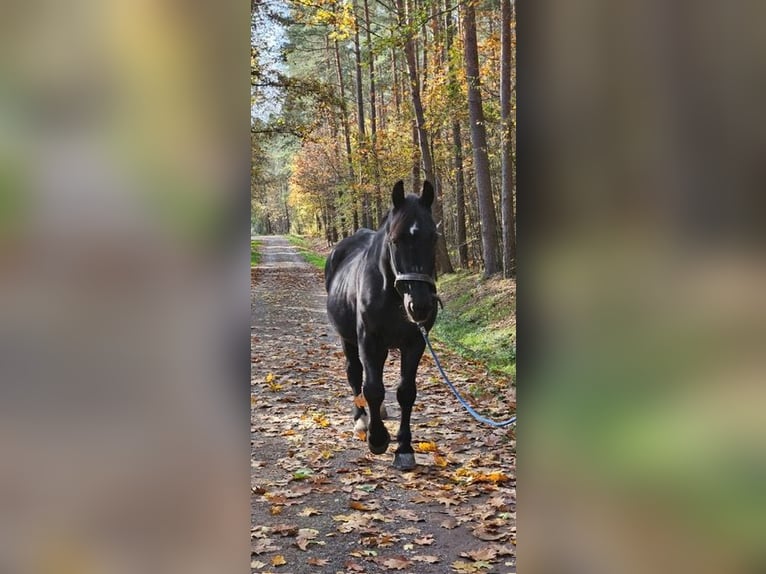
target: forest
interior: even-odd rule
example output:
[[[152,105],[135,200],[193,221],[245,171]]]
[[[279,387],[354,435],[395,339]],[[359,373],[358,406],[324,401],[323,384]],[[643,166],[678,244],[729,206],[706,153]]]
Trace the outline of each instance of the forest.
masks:
[[[436,185],[437,197],[433,210],[440,232],[437,248],[437,269],[444,274],[459,268],[479,271],[484,275],[516,276],[515,174],[516,68],[515,10],[513,0],[251,0],[251,229],[256,234],[297,234],[323,237],[329,246],[361,227],[377,228],[388,209],[392,184],[403,178],[406,188],[418,193],[425,179]]]

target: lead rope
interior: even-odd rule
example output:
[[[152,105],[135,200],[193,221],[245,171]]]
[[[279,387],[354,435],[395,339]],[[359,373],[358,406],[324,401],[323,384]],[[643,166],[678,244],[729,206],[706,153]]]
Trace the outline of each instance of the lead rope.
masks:
[[[496,428],[501,428],[509,426],[516,423],[516,414],[508,419],[503,421],[495,421],[483,416],[473,409],[469,403],[463,398],[451,382],[443,369],[437,356],[432,347],[426,330],[424,326],[419,324],[418,327],[434,360],[437,367],[447,385],[458,400],[467,411],[470,414],[478,421]]]

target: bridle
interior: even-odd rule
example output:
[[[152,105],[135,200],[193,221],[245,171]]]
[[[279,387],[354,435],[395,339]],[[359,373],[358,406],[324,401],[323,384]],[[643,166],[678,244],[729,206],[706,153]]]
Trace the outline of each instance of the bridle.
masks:
[[[420,273],[400,273],[397,268],[394,253],[394,245],[393,241],[389,240],[389,256],[391,269],[394,275],[394,288],[398,291],[398,284],[403,281],[416,281],[428,283],[436,292],[436,284],[435,280],[431,275]]]

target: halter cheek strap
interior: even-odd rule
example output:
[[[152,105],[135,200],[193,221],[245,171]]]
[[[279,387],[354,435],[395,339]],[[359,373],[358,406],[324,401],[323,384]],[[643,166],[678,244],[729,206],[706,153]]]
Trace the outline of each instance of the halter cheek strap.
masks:
[[[421,273],[400,273],[397,268],[394,255],[393,246],[389,244],[389,253],[391,269],[395,277],[394,280],[394,286],[396,290],[400,281],[416,281],[428,283],[435,288],[436,284],[434,278],[429,275]]]

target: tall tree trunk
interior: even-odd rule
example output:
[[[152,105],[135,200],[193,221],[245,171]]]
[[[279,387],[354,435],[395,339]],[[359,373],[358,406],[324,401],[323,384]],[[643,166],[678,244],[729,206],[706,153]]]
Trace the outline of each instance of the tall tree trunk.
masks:
[[[426,177],[436,188],[436,194],[434,208],[434,215],[438,226],[443,226],[440,183],[436,177],[433,161],[429,144],[428,132],[425,125],[425,119],[419,85],[417,63],[414,46],[414,38],[408,34],[404,46],[409,75],[410,90],[415,116],[419,147]],[[445,236],[443,232],[438,235],[436,249],[436,263],[438,271],[442,273],[454,273],[447,249]],[[400,26],[406,26],[406,20],[404,6],[404,0],[396,0]]]
[[[512,9],[511,0],[501,0],[501,88],[500,93],[502,129],[501,152],[502,173],[501,194],[502,238],[503,271],[504,277],[509,278],[515,273],[516,257],[515,223],[513,189],[514,188],[512,150],[511,94],[512,70]]]
[[[349,180],[352,186],[355,180],[350,134],[350,130],[347,105],[345,94],[345,89],[338,41],[337,38],[334,42],[335,59],[339,88],[342,119],[342,124],[344,135],[347,162],[349,173]],[[348,232],[343,201],[343,184],[338,187],[338,198],[340,205],[340,217],[341,233],[343,237],[346,237]]]
[[[468,249],[466,235],[465,189],[462,146],[461,128],[459,120],[453,120],[452,125],[453,150],[455,166],[455,177],[456,227],[456,232],[458,247],[459,264],[463,269],[468,268]]]
[[[451,124],[454,168],[455,172],[456,237],[458,248],[458,258],[460,267],[464,269],[468,268],[468,249],[466,233],[465,182],[463,160],[463,149],[461,127],[461,123],[457,115],[453,115]],[[443,58],[446,63],[448,79],[448,91],[452,102],[456,101],[460,91],[456,67],[451,57],[451,50],[456,28],[456,15],[451,14],[453,9],[451,0],[445,0],[444,10],[446,19],[445,34],[445,52]]]
[[[372,24],[370,16],[369,4],[369,0],[364,0],[364,9],[366,29],[366,38],[368,62],[370,100],[370,137],[371,153],[374,183],[375,217],[375,223],[369,227],[377,227],[382,219],[382,202],[381,193],[380,170],[377,149],[377,112],[376,105],[377,99],[376,95],[375,58],[371,35],[371,28]]]
[[[401,103],[399,84],[399,76],[397,59],[396,54],[396,48],[392,47],[390,52],[391,54],[392,83],[392,87],[395,111],[397,115],[400,113]]]
[[[353,4],[354,20],[354,44],[356,88],[357,120],[359,142],[358,145],[360,153],[359,185],[358,186],[361,211],[361,226],[371,228],[369,218],[370,211],[369,206],[369,198],[364,186],[364,166],[367,146],[366,137],[364,106],[363,86],[362,63],[361,46],[359,34],[360,25],[356,0]]]
[[[484,265],[484,276],[487,277],[501,271],[500,259],[498,253],[497,224],[493,197],[488,155],[486,131],[480,87],[479,66],[475,9],[470,0],[464,6],[464,54],[468,96],[469,115],[471,127],[470,131],[474,158],[475,175],[481,225],[481,234]]]
[[[421,163],[422,161],[420,148],[417,121],[414,116],[411,121],[413,149],[412,160],[412,184],[414,189],[417,190],[421,188]]]

